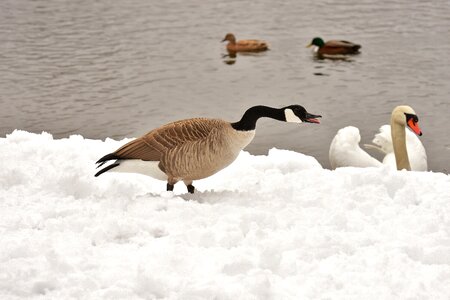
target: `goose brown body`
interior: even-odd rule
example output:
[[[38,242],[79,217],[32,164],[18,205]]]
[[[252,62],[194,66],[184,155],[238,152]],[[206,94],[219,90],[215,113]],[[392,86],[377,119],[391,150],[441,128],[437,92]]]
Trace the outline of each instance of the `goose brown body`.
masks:
[[[241,150],[250,143],[256,131],[237,131],[232,128],[230,123],[219,119],[194,118],[170,123],[159,128],[151,131],[145,135],[126,144],[113,153],[119,159],[140,159],[146,161],[159,161],[159,168],[168,176],[168,182],[172,184],[182,180],[188,182],[209,177],[227,166],[235,160]]]
[[[268,43],[262,40],[251,39],[245,40],[240,40],[236,41],[236,39],[234,35],[230,33],[228,33],[222,41],[228,41],[228,43],[226,47],[229,52],[256,52],[265,51],[269,49]]]

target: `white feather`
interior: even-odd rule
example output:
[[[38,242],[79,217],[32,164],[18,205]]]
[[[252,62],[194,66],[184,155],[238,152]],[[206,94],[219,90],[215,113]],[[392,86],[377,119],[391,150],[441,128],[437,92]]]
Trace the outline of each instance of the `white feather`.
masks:
[[[340,129],[332,141],[329,152],[329,158],[331,166],[334,169],[340,167],[346,167],[350,166],[357,167],[378,167],[382,165],[382,163],[371,156],[367,152],[360,148],[359,143],[361,139],[359,129],[353,126],[349,126],[344,128]]]
[[[298,123],[302,123],[302,120],[297,116],[296,116],[292,110],[293,109],[285,109],[284,112],[285,112],[285,116],[286,122]]]
[[[406,143],[409,161],[410,161],[411,169],[415,171],[427,171],[427,156],[426,151],[423,145],[417,135],[410,131],[411,130],[406,129]],[[396,167],[395,156],[393,149],[391,131],[391,125],[384,125],[380,128],[380,132],[376,134],[372,142],[383,150],[386,154],[383,160],[383,163]]]
[[[387,165],[396,168],[395,156],[393,149],[390,125],[383,125],[372,141],[376,145],[369,145],[369,148],[377,148],[385,154],[384,158],[382,163],[371,156],[365,151],[359,147],[359,143],[361,138],[358,128],[350,126],[340,129],[334,138],[330,146],[329,154],[329,158],[332,168],[345,167],[353,166],[354,167],[369,167]],[[415,171],[427,171],[427,157],[426,152],[419,138],[409,130],[406,130],[406,140],[408,155],[410,161],[411,169]]]
[[[125,160],[118,160],[119,166],[116,167],[110,170],[110,172],[118,172],[133,173],[137,173],[149,176],[157,179],[166,181],[168,177],[165,173],[160,170],[158,166],[159,161],[145,161],[138,159],[127,159]]]

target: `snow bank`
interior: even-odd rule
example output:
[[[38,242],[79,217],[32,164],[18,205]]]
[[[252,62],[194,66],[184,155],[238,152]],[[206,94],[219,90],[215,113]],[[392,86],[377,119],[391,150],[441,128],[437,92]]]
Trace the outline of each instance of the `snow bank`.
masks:
[[[323,169],[314,158],[288,151],[272,149],[268,156],[253,156],[243,151],[234,165],[207,179],[196,182],[197,194],[187,195],[183,183],[176,186],[174,195],[164,191],[165,183],[140,175],[111,173],[95,178],[94,161],[127,141],[105,141],[89,140],[77,135],[56,141],[47,133],[38,135],[20,131],[16,131],[0,140],[0,298],[79,299],[324,299],[448,299],[450,292],[450,176],[440,173],[399,172],[385,168],[344,168],[333,171]]]

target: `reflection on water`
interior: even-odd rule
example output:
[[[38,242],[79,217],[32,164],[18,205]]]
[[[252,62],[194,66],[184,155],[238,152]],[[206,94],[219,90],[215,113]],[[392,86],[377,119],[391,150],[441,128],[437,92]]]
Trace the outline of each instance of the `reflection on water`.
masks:
[[[237,55],[236,52],[229,52],[226,54],[222,54],[222,58],[224,63],[230,65],[235,64]]]
[[[316,72],[312,74],[315,74],[313,75],[320,76],[330,76],[327,74],[319,72]]]
[[[355,55],[319,55],[316,53],[312,53],[313,57],[313,60],[319,63],[325,60],[338,61],[351,63],[354,61],[351,57]],[[329,76],[331,75],[326,73],[320,72],[314,72],[313,75],[320,76]],[[323,69],[324,67],[323,65],[317,64],[314,69]]]
[[[272,147],[290,149],[314,156],[327,168],[329,144],[339,128],[353,124],[361,129],[362,143],[369,142],[380,126],[388,123],[393,106],[405,103],[411,105],[418,113],[424,134],[421,138],[428,152],[430,168],[437,171],[450,168],[450,142],[448,121],[450,86],[450,39],[448,35],[450,6],[443,0],[428,2],[416,0],[372,1],[366,0],[350,2],[334,1],[234,1],[158,1],[136,0],[122,2],[78,0],[70,1],[48,0],[5,0],[0,2],[0,131],[2,136],[17,128],[35,132],[48,131],[58,138],[77,133],[89,138],[118,138],[138,136],[153,128],[174,120],[198,116],[217,117],[236,122],[248,107],[260,104],[279,107],[292,104],[299,104],[323,116],[322,123],[316,126],[285,124],[264,119],[258,122],[258,133],[247,149],[253,153],[262,154]],[[317,59],[305,46],[314,36],[355,40],[362,45],[361,54],[344,60]],[[269,42],[271,50],[265,53],[222,57],[226,46],[219,41],[230,31],[244,37],[260,36]]]
[[[322,60],[333,60],[338,61],[353,62],[352,56],[358,55],[359,53],[358,54],[348,55],[314,55],[314,59],[319,61]]]
[[[230,65],[232,65],[236,63],[238,59],[238,56],[256,57],[264,55],[266,55],[266,52],[239,52],[227,51],[227,54],[222,54],[222,58],[224,63]]]

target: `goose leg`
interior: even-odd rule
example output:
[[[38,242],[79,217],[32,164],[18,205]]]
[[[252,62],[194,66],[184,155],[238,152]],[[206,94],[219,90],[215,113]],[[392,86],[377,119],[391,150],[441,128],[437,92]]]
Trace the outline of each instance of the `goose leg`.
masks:
[[[192,184],[188,184],[190,185],[187,185],[187,189],[189,193],[193,194],[195,190],[195,188]]]
[[[174,178],[170,176],[169,177],[167,181],[167,191],[173,191],[174,187],[174,185],[178,182],[176,181],[179,181]]]
[[[185,184],[189,193],[193,194],[195,190],[195,188],[192,184],[192,181],[184,181]]]

